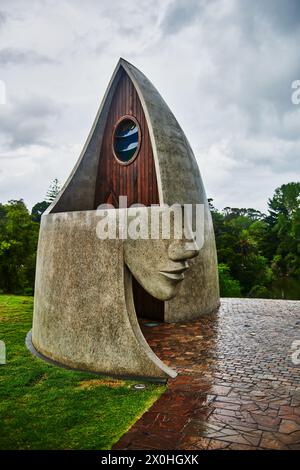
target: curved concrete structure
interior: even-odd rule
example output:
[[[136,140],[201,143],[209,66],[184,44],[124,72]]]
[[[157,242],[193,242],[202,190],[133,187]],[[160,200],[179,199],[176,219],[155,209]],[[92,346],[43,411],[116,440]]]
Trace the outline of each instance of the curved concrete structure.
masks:
[[[186,321],[198,317],[219,307],[219,297],[215,243],[212,223],[204,188],[195,158],[186,138],[178,123],[161,96],[145,76],[131,64],[121,59],[116,68],[84,148],[74,169],[59,195],[42,217],[38,250],[32,341],[34,348],[40,353],[56,362],[78,369],[122,375],[158,378],[174,377],[176,373],[163,364],[153,353],[144,339],[139,327],[134,308],[132,293],[131,272],[148,293],[165,301],[165,322]],[[198,249],[187,252],[179,240],[100,240],[96,235],[99,214],[94,208],[100,150],[112,101],[123,72],[130,78],[141,102],[151,139],[160,205],[167,204],[204,204],[204,243],[198,255]],[[160,277],[166,266],[169,270],[183,265],[188,258],[190,265],[181,283]],[[111,209],[118,219],[119,227],[123,209]]]

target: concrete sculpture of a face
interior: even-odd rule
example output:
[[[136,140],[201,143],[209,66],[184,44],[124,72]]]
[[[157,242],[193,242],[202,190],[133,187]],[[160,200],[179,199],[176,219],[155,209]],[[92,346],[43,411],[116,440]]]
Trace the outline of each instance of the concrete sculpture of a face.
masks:
[[[176,376],[176,372],[161,362],[149,347],[141,332],[137,317],[156,318],[166,322],[189,321],[218,308],[219,298],[215,243],[211,219],[198,167],[188,142],[172,113],[154,87],[138,69],[121,59],[116,68],[82,153],[72,173],[58,197],[42,217],[38,250],[33,327],[26,342],[34,353],[62,365],[77,369],[126,376],[139,376],[160,379]],[[170,220],[174,221],[174,213],[168,208],[174,204],[183,209],[186,205],[203,206],[201,226],[202,235],[200,244],[191,225],[186,223],[179,238],[173,226],[167,237],[157,230],[152,214],[171,215]],[[124,196],[128,197],[126,206],[139,205],[137,212],[144,217],[145,225],[137,230],[138,236],[132,236],[132,227],[136,227],[136,220],[132,215],[132,209],[123,206]],[[103,237],[104,222],[113,224]]]
[[[124,261],[133,276],[145,290],[155,298],[164,301],[169,300],[176,296],[180,283],[184,280],[186,271],[190,268],[188,261],[198,255],[199,249],[190,225],[185,228],[185,233],[181,233],[177,239],[174,238],[174,213],[168,208],[154,207],[150,209],[142,211],[147,217],[147,235],[153,232],[154,221],[151,227],[151,214],[162,214],[168,218],[163,219],[170,221],[170,235],[163,239],[163,234],[158,230],[162,228],[163,220],[158,221],[162,224],[158,226],[157,239],[153,239],[147,236],[147,240],[138,237],[128,237],[124,245]],[[143,220],[140,216],[139,221]],[[141,214],[141,208],[138,212]]]

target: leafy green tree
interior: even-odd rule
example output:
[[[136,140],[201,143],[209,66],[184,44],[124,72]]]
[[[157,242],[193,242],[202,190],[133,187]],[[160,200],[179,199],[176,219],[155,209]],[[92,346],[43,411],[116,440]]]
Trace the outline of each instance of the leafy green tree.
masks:
[[[39,228],[39,224],[33,221],[23,201],[24,200],[10,200],[7,204],[1,205],[0,210],[0,290],[13,293],[32,293],[34,284],[35,270],[36,252]]]
[[[260,285],[257,285],[253,286],[248,295],[251,298],[270,298],[270,291],[267,287]]]
[[[273,198],[269,200],[269,215],[267,219],[271,229],[271,235],[268,239],[268,243],[273,246],[272,268],[277,275],[281,277],[300,277],[300,183],[296,183],[292,182],[284,185],[276,189]]]
[[[223,297],[240,297],[241,295],[241,291],[239,281],[233,279],[230,273],[230,269],[226,264],[222,263],[220,263],[218,267],[219,277],[220,291],[220,295]]]
[[[46,201],[41,201],[43,202],[39,202],[34,205],[31,212],[31,216],[32,220],[36,222],[40,222],[42,214],[43,214],[48,207],[49,207],[50,203]]]
[[[225,207],[221,213],[214,207],[212,199],[209,200],[215,231],[217,250],[219,263],[228,266],[231,278],[239,281],[242,295],[253,297],[300,298],[300,183],[288,183],[276,189],[274,195],[269,201],[269,210],[267,216],[254,208],[235,208]]]
[[[223,221],[223,226],[216,236],[219,262],[224,263],[228,265],[232,276],[240,282],[242,295],[247,295],[254,285],[267,283],[270,278],[270,274],[267,264],[267,260],[262,253],[258,241],[255,236],[259,228],[262,229],[259,225],[259,220],[254,220],[244,215],[240,215],[236,212],[234,216],[226,217],[225,215]]]

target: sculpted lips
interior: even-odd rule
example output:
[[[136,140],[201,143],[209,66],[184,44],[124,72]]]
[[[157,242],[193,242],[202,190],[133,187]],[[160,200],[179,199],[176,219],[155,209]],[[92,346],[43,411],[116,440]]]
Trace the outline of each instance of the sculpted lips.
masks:
[[[188,263],[186,262],[182,262],[178,263],[174,263],[174,267],[170,268],[160,271],[160,273],[169,279],[173,280],[174,281],[180,281],[184,279],[184,273],[187,269],[188,267]]]

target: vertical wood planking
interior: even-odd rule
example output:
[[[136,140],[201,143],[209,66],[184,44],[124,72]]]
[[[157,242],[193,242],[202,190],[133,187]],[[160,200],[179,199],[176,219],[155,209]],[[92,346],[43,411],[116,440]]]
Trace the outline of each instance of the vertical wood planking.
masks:
[[[114,95],[108,115],[100,154],[96,187],[95,194],[95,207],[103,203],[107,202],[110,194],[114,194],[114,197],[118,200],[119,195],[126,195],[128,199],[128,205],[135,203],[140,203],[148,206],[152,204],[159,204],[156,176],[152,148],[148,129],[144,113],[138,96],[133,84],[126,73],[123,71],[121,76]],[[112,151],[112,140],[114,125],[124,115],[132,115],[137,119],[140,125],[142,136],[141,146],[137,158],[130,165],[120,165],[116,160]]]
[[[148,206],[159,203],[156,174],[151,141],[144,113],[138,96],[133,84],[125,72],[121,74],[109,111],[99,158],[98,173],[95,194],[95,208],[100,204],[108,202],[117,207],[118,197],[125,194],[128,199],[128,206],[135,203],[140,203]],[[122,165],[118,163],[113,154],[112,147],[112,137],[115,124],[123,115],[132,115],[138,120],[142,135],[142,139],[138,156],[130,165]],[[163,321],[164,317],[164,302],[156,299],[146,292],[133,277],[133,288],[135,307],[138,316]]]

